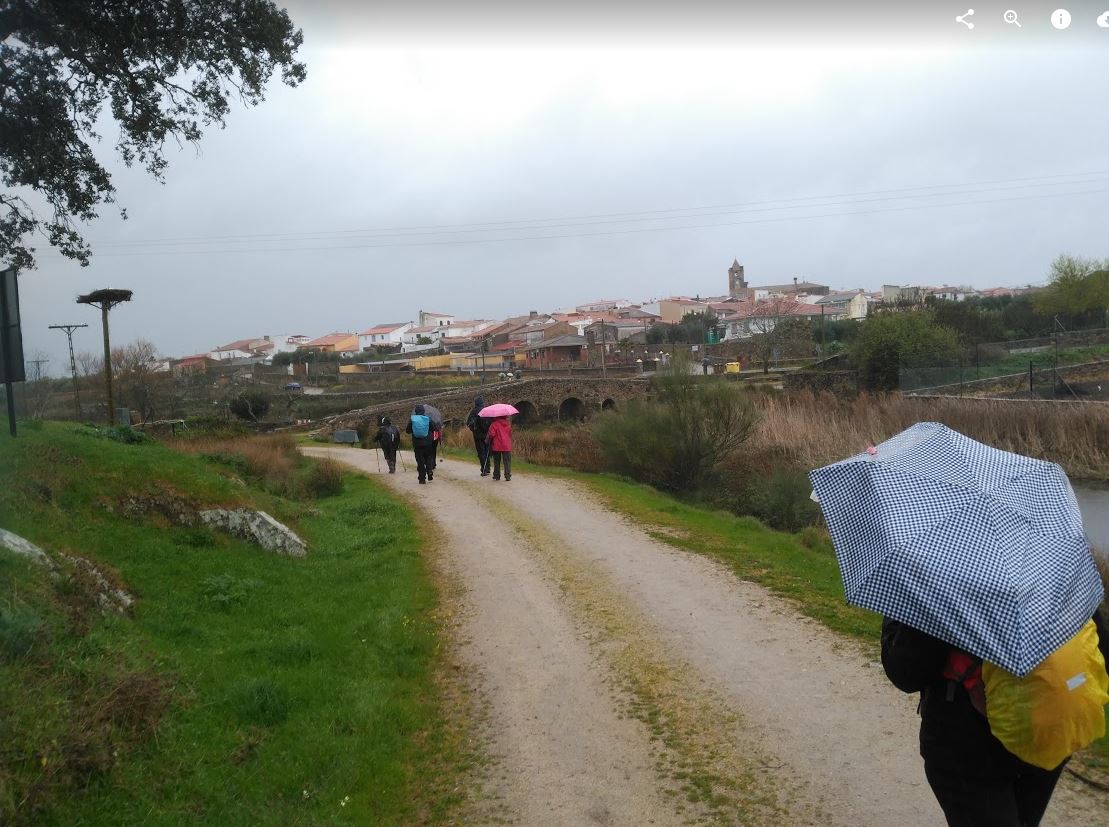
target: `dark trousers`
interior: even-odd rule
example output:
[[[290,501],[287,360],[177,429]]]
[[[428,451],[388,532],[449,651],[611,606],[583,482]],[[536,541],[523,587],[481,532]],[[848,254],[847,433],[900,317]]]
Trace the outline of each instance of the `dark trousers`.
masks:
[[[504,476],[506,480],[511,480],[511,452],[505,451],[492,451],[493,465],[493,480],[500,479],[502,459],[504,466]]]
[[[476,432],[473,434],[474,444],[482,474],[487,473],[487,464],[489,456],[488,447],[483,437],[480,437]]]
[[[390,472],[394,472],[396,467],[396,462],[397,450],[395,446],[386,446],[381,449]]]
[[[414,445],[413,447],[417,468],[418,478],[421,482],[433,476],[434,466],[434,447],[430,440],[427,444],[421,445]]]
[[[430,468],[433,472],[437,464],[437,452],[439,445],[439,440],[434,440],[431,445],[430,454]]]
[[[1035,827],[1040,824],[1064,765],[1049,772],[1026,764],[1018,773],[1001,775],[984,771],[982,766],[970,766],[956,757],[954,760],[925,760],[925,772],[929,783],[946,816],[949,827]]]

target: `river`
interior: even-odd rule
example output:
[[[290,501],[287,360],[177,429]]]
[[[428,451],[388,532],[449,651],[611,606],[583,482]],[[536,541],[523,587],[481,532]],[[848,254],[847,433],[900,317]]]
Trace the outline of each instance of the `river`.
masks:
[[[1109,554],[1109,489],[1075,486],[1074,490],[1082,513],[1085,530],[1091,545]]]

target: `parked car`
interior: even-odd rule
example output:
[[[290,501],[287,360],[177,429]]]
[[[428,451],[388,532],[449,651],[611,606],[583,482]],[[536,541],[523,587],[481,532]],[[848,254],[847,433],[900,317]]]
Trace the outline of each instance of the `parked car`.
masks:
[[[300,384],[296,382],[291,382],[283,385],[283,390],[294,391],[299,391],[303,389]]]

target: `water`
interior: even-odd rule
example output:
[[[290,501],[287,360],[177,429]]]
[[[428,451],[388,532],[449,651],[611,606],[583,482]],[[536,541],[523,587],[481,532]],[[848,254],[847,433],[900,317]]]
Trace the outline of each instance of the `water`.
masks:
[[[1087,487],[1075,486],[1074,490],[1082,513],[1085,530],[1092,546],[1105,552],[1109,553],[1109,489],[1098,489]]]

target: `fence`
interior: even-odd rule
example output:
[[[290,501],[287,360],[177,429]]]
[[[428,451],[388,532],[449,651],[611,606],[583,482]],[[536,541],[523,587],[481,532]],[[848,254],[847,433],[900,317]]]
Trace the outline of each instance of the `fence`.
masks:
[[[899,386],[903,392],[910,393],[942,388],[947,393],[962,395],[1038,398],[1075,398],[1090,390],[1099,394],[1105,391],[1105,372],[1109,367],[1109,328],[1068,333],[1060,331],[1057,337],[1008,341],[977,345],[957,362],[940,366],[900,369]]]

